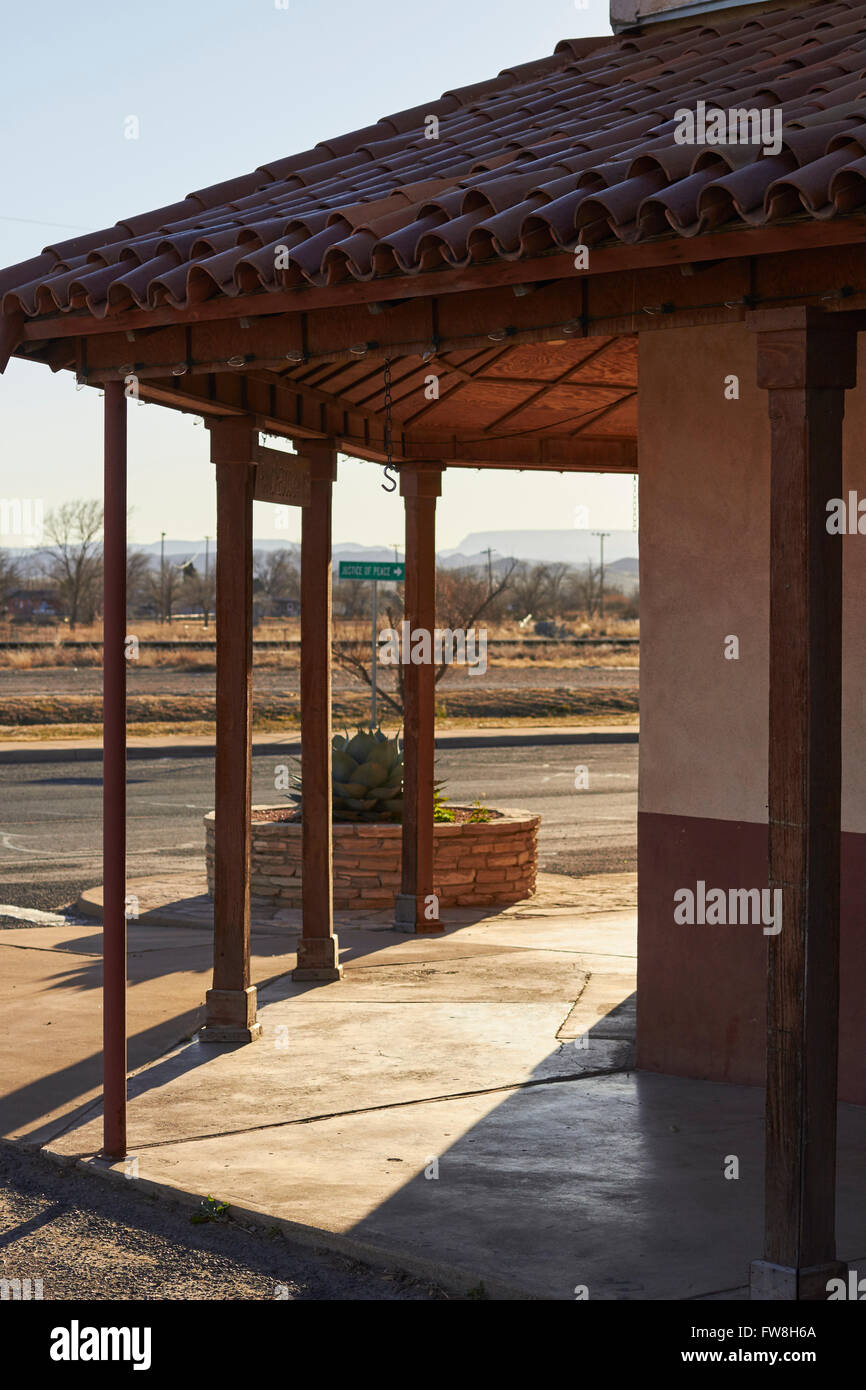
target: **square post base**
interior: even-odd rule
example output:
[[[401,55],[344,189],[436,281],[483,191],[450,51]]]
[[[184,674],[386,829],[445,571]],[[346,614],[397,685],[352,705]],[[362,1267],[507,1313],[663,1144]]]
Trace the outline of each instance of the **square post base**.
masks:
[[[425,917],[428,895],[419,895],[408,893],[397,893],[395,899],[394,930],[406,933],[429,935],[444,933],[444,927],[438,916],[432,919]]]
[[[262,1026],[257,1020],[257,991],[253,985],[243,990],[208,990],[206,996],[206,1024],[199,1034],[199,1041],[213,1043],[227,1043],[250,1042],[262,1037]]]
[[[827,1285],[829,1280],[836,1278],[846,1279],[848,1266],[844,1262],[832,1261],[820,1266],[799,1268],[780,1265],[761,1260],[752,1262],[750,1272],[750,1301],[826,1301],[828,1297]]]
[[[342,978],[343,968],[339,962],[339,951],[338,938],[334,935],[324,937],[301,938],[298,943],[298,964],[291,974],[294,981],[334,981]]]

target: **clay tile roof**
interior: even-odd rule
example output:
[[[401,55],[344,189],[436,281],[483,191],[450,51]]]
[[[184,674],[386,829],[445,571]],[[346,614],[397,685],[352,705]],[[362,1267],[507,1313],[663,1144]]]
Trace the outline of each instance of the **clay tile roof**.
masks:
[[[441,267],[519,258],[576,245],[698,237],[707,232],[856,214],[866,209],[866,0],[823,0],[805,10],[763,10],[744,20],[717,15],[681,32],[562,40],[552,55],[509,67],[490,79],[447,91],[442,97],[189,195],[179,202],[45,248],[41,255],[0,272],[2,314],[37,316],[78,309],[99,317],[166,304],[181,309],[208,299],[417,273]],[[700,101],[723,110],[781,108],[781,150],[742,142],[678,144],[678,112],[696,110]]]

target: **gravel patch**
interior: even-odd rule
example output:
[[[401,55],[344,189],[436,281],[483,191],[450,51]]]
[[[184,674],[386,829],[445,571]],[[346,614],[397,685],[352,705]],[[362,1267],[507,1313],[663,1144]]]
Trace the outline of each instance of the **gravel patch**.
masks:
[[[190,1210],[135,1191],[134,1181],[119,1186],[73,1168],[60,1167],[44,1157],[0,1143],[0,1278],[42,1280],[43,1300],[125,1301],[130,1300],[237,1300],[430,1301],[448,1297],[440,1288],[400,1274],[388,1275],[336,1254],[314,1252],[290,1243],[279,1231],[245,1226],[232,1219],[193,1225]]]

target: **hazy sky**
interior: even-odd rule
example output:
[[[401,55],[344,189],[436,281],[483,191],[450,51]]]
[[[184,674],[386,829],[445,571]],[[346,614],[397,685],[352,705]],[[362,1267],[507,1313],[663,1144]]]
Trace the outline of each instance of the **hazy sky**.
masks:
[[[506,66],[549,54],[561,38],[609,32],[608,0],[475,0],[436,0],[435,5],[401,0],[287,0],[148,0],[140,5],[91,0],[85,5],[43,0],[39,5],[10,5],[4,13],[4,74],[0,98],[3,135],[0,168],[0,268],[27,258],[54,242],[178,200],[190,192],[440,95],[446,89],[490,77]],[[102,465],[101,401],[93,389],[77,390],[70,374],[15,361],[0,380],[0,497],[41,498],[46,509],[69,497],[100,496]],[[441,547],[455,547],[471,530],[567,527],[578,505],[585,506],[593,529],[632,526],[632,479],[583,474],[486,473],[452,469],[445,476],[437,529]],[[193,539],[216,531],[213,480],[205,430],[164,407],[129,405],[131,540],[145,542],[167,535]],[[402,503],[381,489],[382,471],[373,464],[342,462],[335,495],[334,540],[392,544],[402,534]],[[255,535],[298,539],[300,514],[293,508],[291,530],[275,529],[272,507],[256,506]],[[123,137],[128,116],[139,118],[139,140]]]

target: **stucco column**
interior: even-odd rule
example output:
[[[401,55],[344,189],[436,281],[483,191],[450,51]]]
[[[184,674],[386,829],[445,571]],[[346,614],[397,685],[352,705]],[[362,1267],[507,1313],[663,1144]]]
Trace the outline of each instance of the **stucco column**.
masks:
[[[846,390],[855,386],[857,335],[842,318],[803,306],[750,315],[750,327],[757,332],[758,385],[768,391],[771,434],[769,781],[769,886],[781,893],[781,931],[769,937],[764,1258],[752,1264],[751,1297],[765,1300],[827,1299],[827,1281],[841,1273],[835,1246],[836,1133],[839,982],[841,752],[842,536],[828,533],[828,501],[842,497],[842,430]]]

